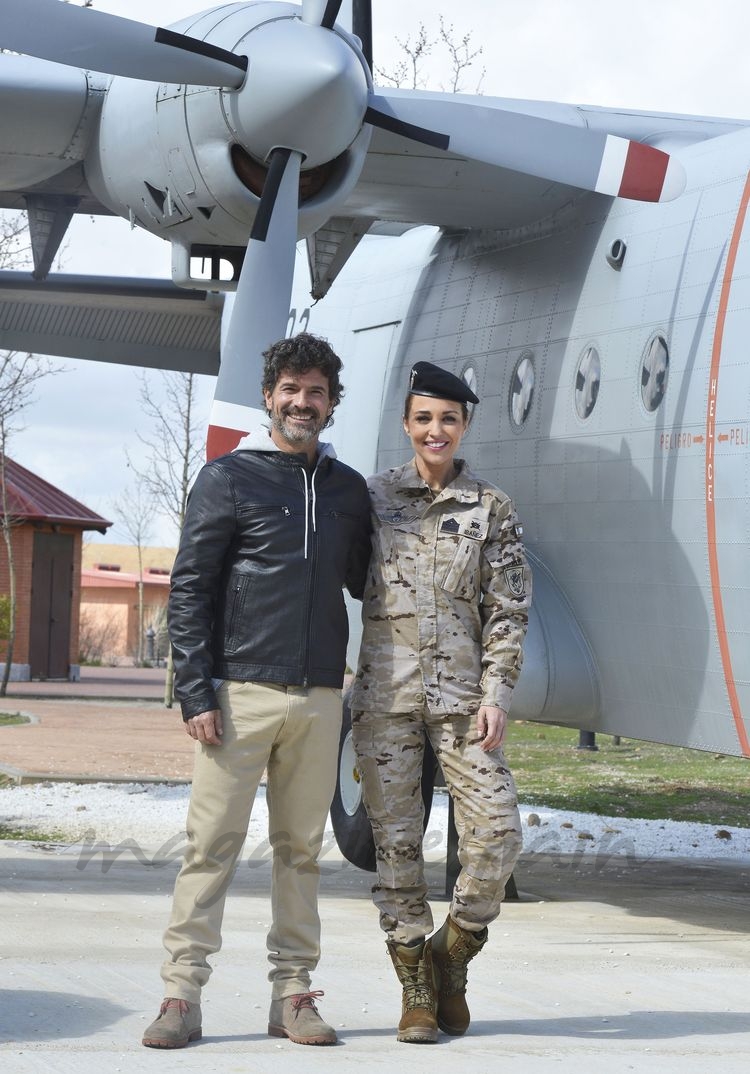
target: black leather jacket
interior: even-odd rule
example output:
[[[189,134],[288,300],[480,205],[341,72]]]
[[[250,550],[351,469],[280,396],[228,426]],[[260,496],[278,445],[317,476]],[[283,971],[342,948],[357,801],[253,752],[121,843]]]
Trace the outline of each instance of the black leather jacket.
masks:
[[[337,461],[330,445],[322,445],[314,475],[305,470],[305,456],[278,451],[265,433],[251,439],[267,450],[240,450],[213,460],[202,468],[189,497],[184,528],[172,575],[168,615],[175,670],[175,693],[181,704],[184,719],[218,707],[212,679],[269,682],[290,685],[342,687],[349,627],[341,587],[361,599],[370,551],[370,505],[365,481],[357,472]]]

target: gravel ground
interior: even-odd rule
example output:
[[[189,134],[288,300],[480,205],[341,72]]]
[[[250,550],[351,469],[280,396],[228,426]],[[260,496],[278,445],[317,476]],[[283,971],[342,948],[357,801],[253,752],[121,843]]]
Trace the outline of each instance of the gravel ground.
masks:
[[[0,822],[8,826],[57,835],[61,844],[71,847],[105,841],[113,846],[126,841],[152,854],[160,847],[170,852],[182,843],[190,787],[153,784],[104,784],[40,783],[0,788]],[[521,806],[526,854],[577,854],[588,859],[603,854],[633,859],[691,857],[750,864],[750,828],[737,828],[660,820],[635,820]],[[445,852],[448,810],[446,794],[437,792],[425,838],[427,857],[439,859]],[[268,821],[264,787],[258,791],[245,850],[260,853],[267,851]]]

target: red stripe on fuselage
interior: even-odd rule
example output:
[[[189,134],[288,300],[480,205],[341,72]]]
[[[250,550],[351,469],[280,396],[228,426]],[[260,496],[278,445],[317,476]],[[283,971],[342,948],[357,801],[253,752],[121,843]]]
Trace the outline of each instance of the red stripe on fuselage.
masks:
[[[750,176],[748,174],[730,242],[718,306],[711,361],[706,428],[706,506],[708,554],[716,627],[726,686],[740,746],[745,757],[750,756],[750,744],[735,683],[723,604],[717,546],[715,495],[716,480],[715,476],[716,460],[714,449],[716,430],[716,416],[722,348],[729,298],[739,245],[750,201]],[[741,638],[739,644],[746,644]]]
[[[232,451],[237,445],[242,437],[246,435],[246,430],[229,429],[218,426],[210,425],[208,429],[206,448],[206,457],[207,461]]]
[[[661,195],[670,158],[668,154],[632,140],[629,146],[619,192],[619,197],[645,201],[658,202]]]

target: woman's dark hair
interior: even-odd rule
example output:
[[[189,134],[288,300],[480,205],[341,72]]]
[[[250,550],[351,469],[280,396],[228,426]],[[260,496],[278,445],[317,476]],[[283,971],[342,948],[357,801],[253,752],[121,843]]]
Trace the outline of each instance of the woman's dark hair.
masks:
[[[325,339],[308,333],[299,333],[298,335],[280,340],[263,352],[264,364],[262,387],[263,392],[272,393],[282,373],[302,374],[314,369],[318,370],[327,378],[331,403],[333,410],[338,405],[344,392],[344,388],[339,378],[342,362]],[[330,425],[333,419],[331,415],[325,425]]]

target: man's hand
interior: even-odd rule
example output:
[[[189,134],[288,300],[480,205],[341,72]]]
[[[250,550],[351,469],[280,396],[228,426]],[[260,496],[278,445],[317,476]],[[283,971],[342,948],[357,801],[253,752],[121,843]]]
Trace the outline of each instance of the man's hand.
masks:
[[[500,708],[491,706],[480,706],[477,716],[477,732],[481,740],[480,745],[483,750],[488,751],[496,748],[502,744],[506,730],[507,718],[506,712]]]
[[[223,732],[221,711],[217,709],[201,713],[185,721],[185,726],[187,734],[194,739],[205,744],[220,745]]]

